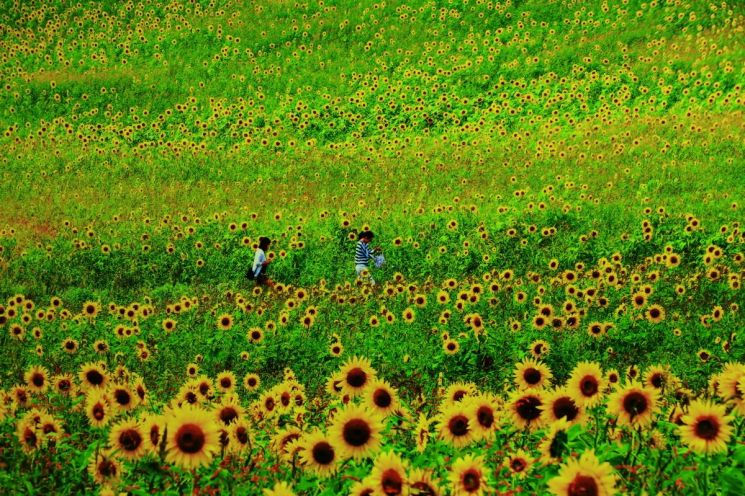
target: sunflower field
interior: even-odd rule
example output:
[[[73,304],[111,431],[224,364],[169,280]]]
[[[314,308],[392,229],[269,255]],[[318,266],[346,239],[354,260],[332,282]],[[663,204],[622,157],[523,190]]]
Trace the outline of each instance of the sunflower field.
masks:
[[[0,19],[0,494],[186,495],[561,495],[745,495],[745,217],[745,5],[742,1],[660,0],[266,0],[1,0]],[[370,230],[386,261],[355,273],[355,252]],[[267,274],[273,284],[248,279],[261,238],[269,238]]]

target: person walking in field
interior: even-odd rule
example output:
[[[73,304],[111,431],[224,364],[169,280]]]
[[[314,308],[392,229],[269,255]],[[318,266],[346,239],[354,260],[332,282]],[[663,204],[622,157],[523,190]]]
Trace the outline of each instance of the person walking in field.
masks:
[[[376,284],[370,272],[370,260],[375,260],[375,252],[379,250],[379,247],[372,249],[369,244],[375,236],[371,231],[363,231],[359,236],[359,240],[356,247],[355,256],[355,263],[357,275],[359,279],[367,280],[372,285]]]
[[[256,282],[256,285],[264,285],[270,287],[274,287],[274,282],[267,277],[266,273],[267,267],[272,261],[266,258],[265,250],[269,249],[271,241],[268,237],[260,237],[258,246],[256,250],[254,260],[252,266],[252,272],[253,278]]]

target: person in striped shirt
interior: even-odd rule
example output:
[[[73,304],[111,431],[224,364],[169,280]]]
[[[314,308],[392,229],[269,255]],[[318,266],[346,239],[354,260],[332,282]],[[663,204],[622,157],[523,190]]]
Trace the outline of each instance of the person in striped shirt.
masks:
[[[363,231],[359,236],[359,240],[356,247],[355,256],[355,265],[358,278],[363,278],[370,282],[371,286],[376,284],[370,273],[369,263],[374,257],[374,249],[371,248],[369,244],[375,236],[371,231]]]

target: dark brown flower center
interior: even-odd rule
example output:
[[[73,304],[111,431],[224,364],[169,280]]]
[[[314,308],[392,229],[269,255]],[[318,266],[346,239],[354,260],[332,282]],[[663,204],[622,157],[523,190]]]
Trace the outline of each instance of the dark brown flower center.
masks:
[[[119,437],[119,441],[121,445],[125,451],[134,451],[140,446],[142,442],[142,438],[139,432],[133,429],[129,429],[122,432]]]
[[[104,376],[96,369],[91,369],[86,374],[86,378],[88,382],[94,386],[97,386],[102,384],[104,380]]]
[[[347,380],[348,384],[354,388],[359,388],[363,386],[367,381],[367,373],[359,367],[357,367],[350,370],[347,374]]]
[[[598,386],[599,386],[597,378],[591,375],[586,375],[580,382],[580,388],[583,395],[589,397],[594,396],[598,391]]]
[[[230,406],[227,406],[222,408],[219,415],[222,422],[226,425],[230,424],[234,420],[238,418],[238,413],[234,407]]]
[[[103,406],[99,403],[93,407],[92,412],[93,417],[98,421],[101,421],[105,416],[105,411]]]
[[[392,398],[389,392],[385,389],[380,388],[375,390],[373,394],[373,401],[375,405],[381,408],[386,408],[390,406],[392,402]]]
[[[129,392],[123,389],[117,389],[114,393],[114,397],[116,402],[120,405],[125,406],[129,405],[131,401],[131,396]]]
[[[526,369],[523,373],[523,377],[526,382],[531,385],[536,385],[541,381],[542,375],[540,371],[532,367]]]
[[[524,459],[520,458],[516,458],[512,460],[511,459],[510,466],[513,472],[521,472],[526,469],[527,464]]]
[[[567,496],[597,496],[599,493],[599,489],[597,483],[593,477],[577,474],[567,488]]]
[[[567,396],[563,396],[553,401],[553,409],[554,415],[557,419],[566,418],[569,422],[575,419],[579,413],[579,410],[573,400],[573,399]]]
[[[37,387],[42,387],[44,384],[45,380],[43,375],[39,373],[34,373],[32,377],[31,382]]]
[[[650,382],[655,388],[661,388],[664,383],[664,379],[662,374],[658,373],[656,373],[651,377]]]
[[[151,426],[149,434],[151,443],[155,446],[159,445],[160,437],[160,428],[158,425],[154,425],[152,426]]]
[[[317,463],[321,465],[328,465],[332,463],[335,458],[335,452],[333,448],[327,441],[322,441],[317,443],[313,446],[312,451],[313,460]]]
[[[381,484],[384,494],[391,495],[401,494],[403,486],[403,480],[400,473],[396,470],[391,468],[384,471],[381,477]]]
[[[243,445],[248,444],[249,440],[249,437],[247,429],[243,427],[239,427],[236,431],[236,437],[239,442],[239,443]]]
[[[478,471],[474,469],[470,469],[461,475],[463,488],[469,493],[476,492],[480,487],[481,481],[480,475]]]
[[[648,402],[644,394],[634,391],[626,395],[623,400],[623,410],[628,413],[631,418],[644,413],[648,407]]]
[[[494,423],[494,412],[490,407],[486,406],[482,406],[477,409],[476,416],[477,420],[480,425],[486,428],[490,428]]]
[[[696,421],[694,428],[695,433],[697,437],[710,441],[716,438],[720,430],[719,423],[716,418],[709,416],[705,417],[699,417]]]
[[[204,432],[199,425],[187,423],[180,426],[175,435],[175,441],[177,446],[180,451],[190,454],[194,454],[200,452],[204,446],[206,441]]]
[[[344,424],[342,435],[346,443],[352,446],[357,447],[363,446],[368,443],[372,436],[372,431],[370,426],[364,419],[352,419]]]
[[[542,404],[540,399],[534,396],[527,396],[519,399],[516,404],[516,411],[521,418],[529,422],[535,420],[540,416],[541,412],[539,408]]]
[[[463,436],[467,434],[469,430],[468,422],[468,418],[464,415],[455,415],[449,420],[448,424],[448,428],[450,432],[453,436],[459,437]]]
[[[28,446],[35,447],[37,443],[37,437],[33,430],[32,429],[27,427],[24,431],[23,435],[23,439],[26,445]]]
[[[98,473],[104,478],[110,478],[116,476],[116,465],[111,461],[107,459],[103,459],[98,465]]]

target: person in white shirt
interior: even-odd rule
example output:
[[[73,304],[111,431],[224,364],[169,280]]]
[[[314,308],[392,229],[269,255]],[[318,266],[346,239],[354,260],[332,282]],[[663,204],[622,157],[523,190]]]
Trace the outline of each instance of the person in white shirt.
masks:
[[[271,262],[271,260],[267,259],[265,252],[269,248],[271,241],[268,237],[260,237],[258,246],[256,250],[252,268],[255,280],[257,285],[265,285],[270,287],[274,287],[274,282],[269,279],[266,274],[266,268]]]

